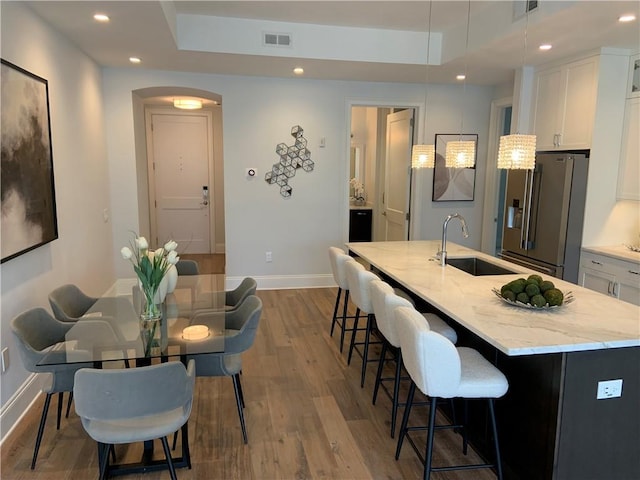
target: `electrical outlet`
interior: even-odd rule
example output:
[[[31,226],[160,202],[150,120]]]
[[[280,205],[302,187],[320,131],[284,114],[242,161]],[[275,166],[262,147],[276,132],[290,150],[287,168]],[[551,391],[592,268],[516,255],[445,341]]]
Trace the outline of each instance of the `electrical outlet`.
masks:
[[[271,251],[267,251],[266,253],[265,251],[265,261],[268,263],[272,262],[272,253]]]
[[[1,354],[1,369],[2,373],[6,372],[6,371],[9,367],[9,360],[8,347],[6,347],[2,349]]]
[[[108,223],[109,219],[109,213],[108,209],[105,208],[103,211],[103,219],[105,223]]]
[[[622,391],[623,379],[615,379],[617,380],[600,381],[598,382],[597,395],[597,399],[605,399],[612,398],[621,397]]]

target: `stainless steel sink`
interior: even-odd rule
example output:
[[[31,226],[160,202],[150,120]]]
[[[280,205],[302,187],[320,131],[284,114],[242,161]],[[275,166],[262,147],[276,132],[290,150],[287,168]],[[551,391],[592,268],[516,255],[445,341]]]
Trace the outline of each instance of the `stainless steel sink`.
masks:
[[[446,263],[451,266],[461,270],[474,276],[491,275],[502,275],[519,273],[476,257],[465,257],[463,258],[447,258]]]

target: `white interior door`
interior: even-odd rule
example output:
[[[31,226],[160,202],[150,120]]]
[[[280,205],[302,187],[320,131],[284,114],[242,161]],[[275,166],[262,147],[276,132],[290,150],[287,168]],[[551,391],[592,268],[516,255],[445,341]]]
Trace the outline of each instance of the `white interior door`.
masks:
[[[211,253],[210,239],[211,231],[210,214],[211,210],[210,173],[210,149],[209,144],[210,120],[207,114],[167,114],[151,113],[152,129],[151,156],[154,186],[150,185],[151,194],[155,199],[151,206],[152,213],[155,209],[155,222],[152,221],[152,235],[155,226],[155,246],[163,245],[170,238],[178,242],[181,253]]]
[[[384,228],[386,241],[401,240],[408,240],[408,219],[411,151],[413,140],[413,109],[407,109],[387,115],[387,127],[384,196],[384,207],[383,216],[386,227]]]

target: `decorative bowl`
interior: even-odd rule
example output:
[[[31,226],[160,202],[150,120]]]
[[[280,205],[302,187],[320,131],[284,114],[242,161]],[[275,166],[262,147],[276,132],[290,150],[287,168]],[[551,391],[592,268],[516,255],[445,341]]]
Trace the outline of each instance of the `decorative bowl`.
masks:
[[[555,309],[560,308],[574,301],[573,293],[569,291],[564,294],[564,299],[562,305],[556,306],[550,306],[547,303],[545,306],[539,307],[530,304],[526,304],[518,301],[514,301],[504,298],[501,294],[500,289],[492,288],[492,292],[501,300],[505,303],[517,307],[530,309],[537,310],[551,310]]]

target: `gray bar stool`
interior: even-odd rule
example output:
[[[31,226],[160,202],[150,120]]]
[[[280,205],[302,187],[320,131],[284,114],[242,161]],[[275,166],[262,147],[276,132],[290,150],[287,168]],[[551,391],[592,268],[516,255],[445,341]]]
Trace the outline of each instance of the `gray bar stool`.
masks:
[[[412,380],[407,400],[396,451],[396,459],[398,459],[405,435],[424,464],[424,479],[429,480],[431,472],[485,468],[495,468],[499,480],[503,478],[494,407],[494,399],[502,397],[508,391],[508,382],[505,376],[476,350],[464,347],[456,347],[446,338],[430,329],[423,316],[412,308],[398,307],[395,311],[404,365]],[[485,399],[488,403],[495,454],[495,463],[470,464],[436,467],[432,466],[434,434],[435,429],[449,428],[464,429],[464,425],[435,425],[437,402],[438,398],[449,399],[455,398],[472,399]],[[424,430],[425,426],[415,427],[407,427],[409,417],[416,387],[429,398],[430,408],[427,430],[426,452],[424,460],[408,433],[413,430]],[[463,453],[467,454],[467,436],[463,429]]]
[[[394,438],[397,413],[398,407],[404,405],[399,402],[399,389],[401,377],[402,355],[394,311],[398,307],[413,307],[409,300],[397,294],[389,284],[380,280],[373,280],[370,285],[373,309],[375,315],[377,327],[384,338],[379,361],[372,401],[375,406],[378,390],[381,385],[392,401],[391,432],[391,437]],[[457,340],[457,335],[454,329],[438,316],[431,313],[421,313],[432,330],[438,332],[454,344]],[[386,356],[389,349],[392,354],[392,359],[395,363],[395,376],[387,378],[381,377]],[[391,395],[382,382],[393,380],[393,394]]]
[[[345,262],[352,259],[344,251],[336,247],[329,247],[329,257],[334,280],[338,286],[338,288],[331,325],[330,336],[333,336],[334,331],[336,324],[340,327],[340,352],[342,353],[343,349],[345,334],[347,326],[347,320],[356,318],[353,316],[348,316],[347,314],[349,295],[349,289],[345,267]],[[343,291],[345,293],[343,302],[342,315],[338,317],[338,311]]]
[[[375,280],[379,280],[378,276],[371,272],[366,270],[361,264],[351,258],[349,261],[345,262],[345,268],[351,297],[357,308],[352,333],[348,358],[348,365],[350,363],[354,349],[362,354],[361,387],[363,387],[365,379],[367,363],[377,360],[369,357],[368,353],[370,344],[379,342],[371,342],[370,339],[375,324],[372,301],[370,291],[370,283]],[[358,329],[359,316],[363,312],[367,317],[367,321],[365,329],[365,338],[363,342],[356,341],[357,332],[363,329]],[[363,351],[359,352],[356,348],[357,345],[363,345]]]

